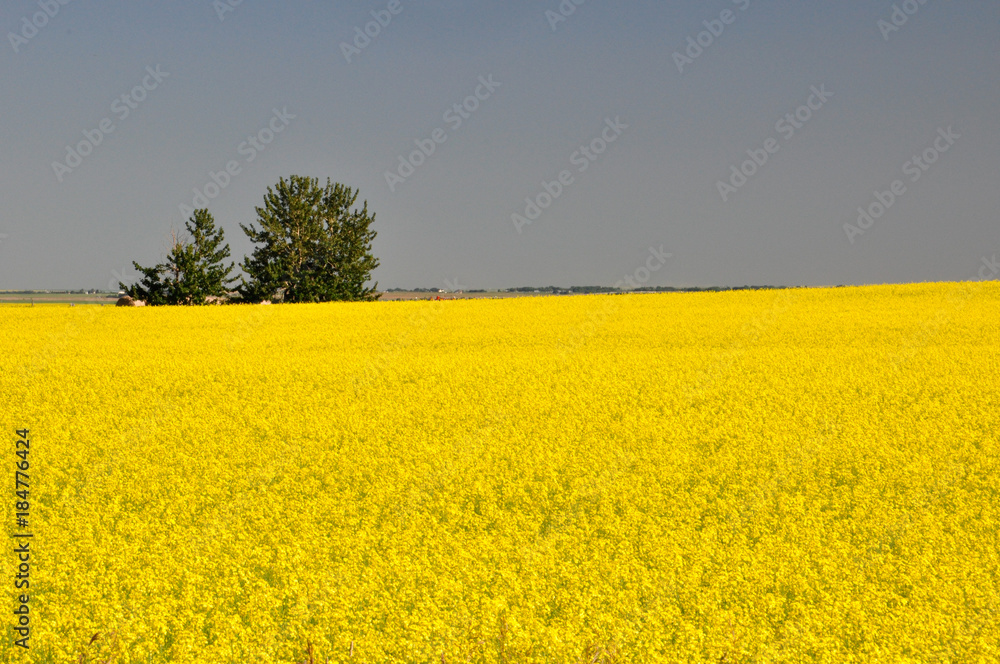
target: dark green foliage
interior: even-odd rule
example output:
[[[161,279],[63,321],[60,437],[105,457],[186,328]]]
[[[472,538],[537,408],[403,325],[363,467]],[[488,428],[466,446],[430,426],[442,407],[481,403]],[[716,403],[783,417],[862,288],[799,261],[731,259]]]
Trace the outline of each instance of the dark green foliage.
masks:
[[[366,288],[372,271],[380,264],[371,253],[371,244],[377,233],[370,229],[375,214],[369,216],[366,201],[361,210],[352,209],[359,192],[329,180],[325,188],[320,187],[317,179],[293,175],[287,181],[282,177],[274,188],[268,188],[263,207],[256,208],[258,218],[255,225],[241,227],[256,247],[240,266],[248,277],[239,288],[242,298],[252,302],[279,298],[286,302],[319,302],[341,300],[374,300],[378,298],[377,283]]]
[[[176,244],[167,263],[174,272],[173,286],[176,303],[196,304],[204,304],[207,297],[224,297],[229,287],[236,282],[236,278],[230,276],[235,267],[234,261],[227,266],[223,262],[230,257],[230,247],[224,243],[224,231],[220,228],[216,228],[211,214],[205,209],[195,210],[192,220],[187,222],[186,227],[191,239],[186,245]]]
[[[130,287],[120,284],[127,294],[135,299],[144,300],[149,306],[164,305],[204,305],[208,297],[225,297],[228,288],[237,280],[230,275],[236,265],[231,261],[228,267],[223,263],[230,255],[230,247],[224,243],[224,230],[215,227],[213,216],[205,209],[198,209],[185,226],[190,237],[188,241],[175,240],[166,262],[150,268],[143,267],[133,262],[134,267],[144,275],[141,282]]]
[[[119,281],[119,287],[124,290],[125,294],[137,300],[145,301],[148,306],[155,306],[168,304],[167,297],[167,288],[160,275],[165,266],[161,265],[148,268],[140,266],[137,262],[133,261],[133,265],[137,271],[143,274],[142,280],[138,283],[128,286]]]

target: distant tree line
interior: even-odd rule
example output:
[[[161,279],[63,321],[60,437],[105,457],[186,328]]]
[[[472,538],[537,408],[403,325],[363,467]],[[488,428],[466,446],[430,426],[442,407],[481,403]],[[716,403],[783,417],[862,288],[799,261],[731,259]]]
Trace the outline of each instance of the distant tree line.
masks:
[[[495,292],[520,293],[573,294],[589,294],[635,292],[716,292],[740,290],[767,290],[788,288],[784,286],[753,286],[746,285],[733,287],[695,287],[647,286],[634,289],[622,289],[605,286],[573,286],[569,287],[545,286],[529,286],[501,289]],[[385,292],[436,293],[445,291],[438,288],[390,288]],[[465,293],[486,293],[485,289],[468,289]]]
[[[725,287],[667,287],[663,286],[651,287],[641,287],[633,290],[636,292],[718,292],[748,290],[765,290],[784,289],[789,287],[783,286],[775,286],[767,285],[759,286],[743,285],[745,286]]]
[[[274,188],[268,187],[263,206],[256,208],[257,223],[239,226],[255,245],[252,253],[239,264],[244,275],[234,276],[236,264],[230,260],[230,249],[208,209],[197,209],[185,224],[187,237],[174,237],[166,262],[150,267],[132,263],[143,277],[134,285],[118,284],[127,295],[148,305],[196,305],[226,301],[257,303],[275,300],[287,302],[366,301],[378,299],[377,283],[366,286],[379,262],[371,253],[371,245],[377,233],[370,228],[376,216],[368,212],[366,201],[360,209],[354,208],[359,192],[328,179],[326,187],[321,187],[317,179],[293,175],[287,181],[282,177]]]
[[[508,288],[505,292],[532,292],[560,294],[584,294],[617,292],[619,289],[613,287],[599,286],[573,286],[566,288],[553,286],[539,287],[525,286],[527,287]]]

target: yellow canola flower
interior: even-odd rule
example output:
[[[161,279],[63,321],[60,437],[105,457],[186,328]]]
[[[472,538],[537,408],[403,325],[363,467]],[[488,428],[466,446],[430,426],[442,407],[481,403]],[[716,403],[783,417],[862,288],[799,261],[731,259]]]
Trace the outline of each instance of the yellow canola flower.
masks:
[[[31,649],[0,642],[0,662],[301,663],[311,644],[316,662],[349,662],[1000,662],[996,617],[1000,606],[1000,448],[1000,284],[983,283],[503,300],[198,308],[0,307],[3,454],[12,477],[15,429],[31,430]],[[15,497],[0,501],[7,537],[15,533]],[[13,600],[14,555],[0,555],[0,570]]]

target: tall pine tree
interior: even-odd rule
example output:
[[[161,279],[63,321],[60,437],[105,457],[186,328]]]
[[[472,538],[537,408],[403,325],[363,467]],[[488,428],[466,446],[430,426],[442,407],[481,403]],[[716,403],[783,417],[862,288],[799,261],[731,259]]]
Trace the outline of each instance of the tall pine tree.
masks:
[[[365,286],[379,262],[371,253],[371,244],[377,233],[371,229],[375,216],[368,213],[366,201],[360,210],[354,207],[359,191],[328,180],[326,187],[320,187],[317,179],[293,175],[287,181],[282,177],[274,188],[269,187],[262,207],[257,207],[258,223],[241,227],[256,247],[240,266],[250,279],[244,280],[239,289],[243,299],[256,302],[281,296],[285,302],[319,302],[339,300],[373,300],[378,298],[377,285]]]

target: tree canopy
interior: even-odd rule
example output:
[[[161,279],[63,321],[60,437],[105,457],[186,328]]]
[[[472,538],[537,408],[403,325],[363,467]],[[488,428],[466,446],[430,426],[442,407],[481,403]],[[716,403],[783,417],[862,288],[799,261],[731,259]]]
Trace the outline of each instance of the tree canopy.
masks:
[[[333,183],[328,179],[325,187],[320,186],[317,179],[293,175],[287,180],[282,177],[274,188],[268,187],[263,206],[256,208],[258,217],[255,224],[240,226],[256,246],[251,256],[246,257],[241,266],[246,275],[239,288],[241,298],[253,302],[269,299],[280,299],[286,302],[319,302],[341,300],[377,300],[377,283],[366,286],[379,262],[371,253],[371,244],[377,233],[370,228],[376,215],[369,215],[366,200],[360,210],[354,207],[359,192],[339,183]]]

